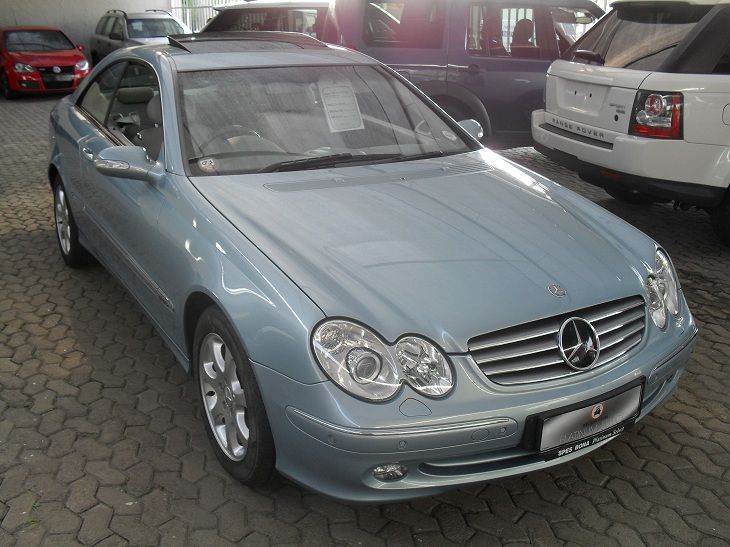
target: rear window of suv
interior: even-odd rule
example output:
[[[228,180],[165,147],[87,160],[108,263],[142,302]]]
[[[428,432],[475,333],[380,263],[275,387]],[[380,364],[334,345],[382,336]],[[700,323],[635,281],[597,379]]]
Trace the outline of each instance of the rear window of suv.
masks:
[[[585,57],[575,56],[576,50],[586,50],[598,54],[603,61],[603,66],[653,71],[658,70],[674,49],[709,11],[712,6],[701,6],[679,5],[672,3],[674,5],[663,4],[652,6],[641,5],[633,6],[620,6],[601,20],[577,42],[567,55],[569,59],[578,62],[586,62]]]

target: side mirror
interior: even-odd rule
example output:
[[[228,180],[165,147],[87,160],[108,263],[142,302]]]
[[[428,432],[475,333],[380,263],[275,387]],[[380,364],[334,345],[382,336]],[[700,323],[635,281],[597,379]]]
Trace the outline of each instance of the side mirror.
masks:
[[[477,140],[481,140],[484,136],[484,132],[482,126],[477,120],[473,119],[468,119],[457,122],[467,133],[468,133]]]
[[[94,161],[94,166],[101,174],[112,177],[137,180],[155,183],[160,180],[161,173],[154,168],[156,164],[150,160],[144,148],[137,146],[113,146],[102,150]]]
[[[123,41],[123,36],[119,33],[115,32],[111,32],[108,37],[112,40],[117,41]]]

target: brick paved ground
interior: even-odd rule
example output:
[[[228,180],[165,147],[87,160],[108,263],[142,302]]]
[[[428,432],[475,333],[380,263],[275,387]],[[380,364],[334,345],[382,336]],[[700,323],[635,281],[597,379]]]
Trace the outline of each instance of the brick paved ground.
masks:
[[[58,254],[52,224],[51,195],[45,179],[47,116],[55,101],[43,98],[8,102],[0,100],[0,478],[0,545],[144,544],[265,545],[270,544],[431,545],[559,544],[608,545],[727,545],[730,538],[730,320],[730,251],[720,247],[701,212],[674,212],[667,205],[645,208],[620,205],[528,149],[511,150],[505,154],[562,182],[632,222],[662,242],[672,254],[701,329],[700,342],[674,399],[630,432],[589,456],[542,473],[475,486],[441,496],[403,504],[361,507],[338,504],[279,479],[266,488],[253,491],[232,481],[215,461],[193,407],[192,385],[131,299],[101,267],[76,272],[65,268]]]

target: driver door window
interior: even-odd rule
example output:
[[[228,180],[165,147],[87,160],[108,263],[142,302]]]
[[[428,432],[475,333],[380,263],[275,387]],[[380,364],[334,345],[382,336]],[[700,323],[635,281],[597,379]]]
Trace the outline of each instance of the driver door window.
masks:
[[[99,125],[103,126],[105,123],[110,104],[118,83],[120,77],[125,67],[126,63],[122,62],[111,66],[102,72],[85,91],[81,99],[77,105],[82,110]]]
[[[135,63],[128,63],[112,102],[106,124],[107,129],[117,137],[120,141],[145,148],[150,158],[157,161],[162,145],[163,130],[162,132],[161,103],[159,91],[159,83],[153,70],[148,66]]]

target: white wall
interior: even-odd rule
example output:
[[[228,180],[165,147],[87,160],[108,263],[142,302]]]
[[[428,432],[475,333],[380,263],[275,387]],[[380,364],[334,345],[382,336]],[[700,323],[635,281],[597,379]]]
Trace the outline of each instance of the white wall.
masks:
[[[170,9],[171,1],[167,0],[0,0],[0,27],[24,25],[33,25],[57,27],[64,31],[74,43],[81,44],[88,48],[89,39],[102,15],[109,9],[120,9],[130,12],[139,12],[149,9]]]

